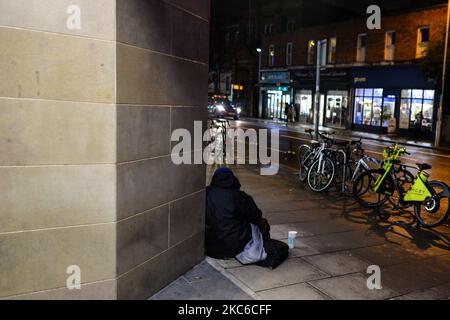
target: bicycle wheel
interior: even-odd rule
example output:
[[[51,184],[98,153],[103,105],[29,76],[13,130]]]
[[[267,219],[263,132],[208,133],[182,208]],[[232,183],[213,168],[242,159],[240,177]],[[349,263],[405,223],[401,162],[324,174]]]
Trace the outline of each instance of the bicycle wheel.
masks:
[[[430,182],[428,186],[434,197],[428,199],[422,203],[415,204],[415,213],[418,220],[421,225],[426,228],[434,228],[439,226],[446,222],[450,214],[450,192],[448,187],[446,184],[439,182]]]
[[[353,195],[356,201],[363,206],[369,208],[377,208],[383,205],[390,197],[394,191],[394,184],[390,175],[387,176],[379,193],[374,192],[373,188],[376,182],[380,176],[384,175],[385,171],[381,169],[376,170],[369,170],[364,172],[356,178],[353,187]]]
[[[311,148],[308,146],[304,145],[299,148],[299,150],[298,157],[300,170],[299,168],[299,177],[300,181],[304,182],[306,180],[309,169],[313,161],[313,157],[311,156],[312,152]]]
[[[312,191],[317,192],[321,192],[327,190],[330,186],[334,179],[335,175],[335,168],[334,164],[332,160],[328,158],[325,158],[321,160],[320,159],[315,162],[314,163],[309,170],[308,175],[308,184]]]

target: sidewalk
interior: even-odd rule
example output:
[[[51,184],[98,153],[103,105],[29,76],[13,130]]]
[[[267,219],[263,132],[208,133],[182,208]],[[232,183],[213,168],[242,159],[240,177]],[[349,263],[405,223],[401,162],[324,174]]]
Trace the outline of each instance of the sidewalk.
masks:
[[[209,258],[199,266],[156,295],[152,299],[223,299],[227,300],[264,299],[311,300],[336,299],[378,300],[391,299],[450,299],[450,229],[445,227],[432,231],[401,227],[390,221],[378,220],[371,212],[356,205],[351,198],[337,194],[314,194],[297,181],[296,172],[284,166],[276,177],[261,177],[256,166],[233,166],[232,168],[240,179],[244,190],[253,196],[272,226],[271,237],[286,241],[288,231],[294,230],[299,232],[296,248],[291,251],[289,259],[277,269],[273,271],[255,266],[243,266],[234,260],[221,261]],[[371,265],[381,266],[382,290],[369,290],[366,285],[368,277],[367,268]],[[214,171],[210,167],[209,176]]]
[[[321,126],[319,129],[326,132],[336,132],[337,137],[347,137],[359,139],[359,138],[376,141],[394,144],[394,143],[398,143],[402,145],[422,148],[431,149],[450,152],[450,145],[438,148],[434,147],[433,142],[425,141],[418,141],[400,137],[385,135],[354,131],[342,129],[330,128]],[[249,118],[245,117],[240,119],[243,121],[265,124],[271,124],[284,127],[289,130],[304,134],[306,128],[314,129],[314,125],[308,125],[296,123],[290,123],[288,126],[286,122],[279,120],[273,120],[265,119]]]

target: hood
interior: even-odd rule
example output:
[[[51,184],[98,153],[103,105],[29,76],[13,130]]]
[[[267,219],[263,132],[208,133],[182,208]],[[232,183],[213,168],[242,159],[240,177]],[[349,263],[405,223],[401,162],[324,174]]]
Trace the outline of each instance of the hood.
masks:
[[[211,182],[211,186],[214,187],[229,189],[235,189],[239,190],[241,186],[239,180],[229,168],[220,168],[215,172]]]

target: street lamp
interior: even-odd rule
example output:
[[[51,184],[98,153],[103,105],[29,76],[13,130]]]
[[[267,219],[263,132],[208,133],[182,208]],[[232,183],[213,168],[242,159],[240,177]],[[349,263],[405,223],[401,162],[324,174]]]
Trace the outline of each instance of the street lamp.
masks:
[[[262,50],[261,48],[257,48],[256,50],[259,56],[258,72],[258,84],[259,82],[261,77],[260,76],[261,69],[262,55]]]
[[[443,110],[445,86],[448,52],[450,24],[450,0],[449,1],[447,7],[447,22],[445,40],[444,57],[442,77],[442,83],[440,100],[438,112],[438,115],[436,131],[435,146],[439,147],[441,143],[441,139],[443,122]]]
[[[256,50],[259,56],[258,71],[258,87],[259,91],[258,112],[258,116],[261,116],[262,105],[261,88],[260,84],[261,80],[261,74],[262,56],[262,50],[261,48],[257,48]]]

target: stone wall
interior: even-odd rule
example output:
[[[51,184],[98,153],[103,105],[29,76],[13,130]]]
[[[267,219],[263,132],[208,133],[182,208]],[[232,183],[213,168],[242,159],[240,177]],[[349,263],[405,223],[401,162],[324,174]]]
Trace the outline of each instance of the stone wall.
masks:
[[[117,204],[118,226],[117,230],[118,278],[118,298],[141,298],[160,289],[203,258],[204,205],[206,169],[203,165],[175,166],[171,160],[171,132],[178,128],[193,128],[194,120],[206,120],[208,63],[209,1],[178,1],[168,2],[156,0],[117,0],[117,101],[118,139]]]
[[[193,120],[204,120],[206,112],[209,1],[115,0],[35,0],[0,0],[0,174],[0,298],[71,299],[145,299],[201,260],[203,256],[203,230],[205,166],[174,166],[170,160],[172,129],[180,127],[191,128]],[[67,290],[67,267],[75,264],[81,268],[82,290]],[[72,4],[80,7],[81,29],[69,29],[66,20],[74,14],[67,8]]]

